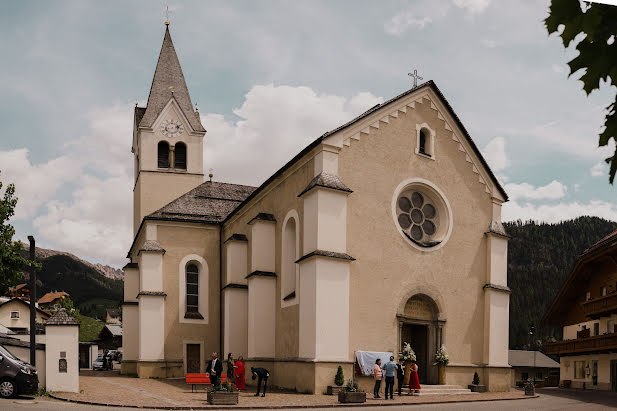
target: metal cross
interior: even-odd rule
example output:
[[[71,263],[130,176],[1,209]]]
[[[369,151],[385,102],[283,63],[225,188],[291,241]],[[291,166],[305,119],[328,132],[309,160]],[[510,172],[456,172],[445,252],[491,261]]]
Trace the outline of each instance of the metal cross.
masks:
[[[413,83],[414,88],[418,86],[417,85],[418,80],[423,80],[423,78],[419,76],[416,69],[414,69],[413,73],[408,73],[409,76],[413,78],[414,85]]]
[[[169,8],[170,7],[166,6],[165,13],[166,18],[165,25],[169,25],[170,24],[169,19]]]

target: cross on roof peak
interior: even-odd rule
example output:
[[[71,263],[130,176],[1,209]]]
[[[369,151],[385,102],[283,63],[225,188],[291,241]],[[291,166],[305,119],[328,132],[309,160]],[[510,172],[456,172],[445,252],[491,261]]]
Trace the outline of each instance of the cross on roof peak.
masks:
[[[417,71],[418,70],[414,69],[413,73],[408,73],[409,76],[413,78],[413,85],[414,89],[416,86],[417,88],[418,80],[423,80],[423,78],[419,76]]]
[[[170,23],[169,18],[169,6],[167,5],[165,9],[165,25],[168,26],[169,26]]]

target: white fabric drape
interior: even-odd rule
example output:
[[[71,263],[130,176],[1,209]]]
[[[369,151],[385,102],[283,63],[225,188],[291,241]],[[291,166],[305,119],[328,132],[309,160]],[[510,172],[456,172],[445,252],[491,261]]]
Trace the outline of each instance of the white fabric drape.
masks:
[[[390,357],[393,356],[393,352],[383,352],[361,351],[356,351],[356,359],[360,367],[363,376],[373,376],[373,368],[377,359],[381,359],[382,365],[389,361]]]

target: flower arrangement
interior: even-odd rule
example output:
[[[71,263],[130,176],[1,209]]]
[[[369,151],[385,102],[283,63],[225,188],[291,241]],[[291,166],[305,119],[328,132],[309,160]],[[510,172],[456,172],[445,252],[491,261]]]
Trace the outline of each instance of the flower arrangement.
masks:
[[[411,346],[409,343],[405,342],[403,346],[403,349],[401,353],[401,356],[405,362],[415,362],[416,360],[416,355]]]
[[[233,392],[237,391],[233,386],[226,381],[222,383],[219,380],[218,384],[215,386],[209,388],[208,391],[211,392]]]
[[[435,355],[435,364],[438,365],[442,365],[447,366],[449,362],[449,359],[447,351],[445,345],[442,345]]]
[[[348,383],[343,387],[341,391],[346,392],[363,392],[363,391],[359,386],[357,380],[350,379],[346,382]]]
[[[523,384],[524,388],[528,389],[535,388],[535,382],[532,378],[528,378]]]

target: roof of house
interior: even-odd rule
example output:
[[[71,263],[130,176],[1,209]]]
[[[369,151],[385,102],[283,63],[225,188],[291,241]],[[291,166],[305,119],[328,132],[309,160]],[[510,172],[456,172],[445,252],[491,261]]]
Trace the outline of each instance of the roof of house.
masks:
[[[138,127],[151,127],[162,111],[172,98],[175,99],[191,126],[195,131],[206,132],[200,120],[199,113],[194,110],[190,96],[174,46],[167,26],[155,71],[146,107],[143,113],[135,111],[136,120],[140,117],[137,123]]]
[[[64,297],[62,296],[70,297],[70,295],[63,291],[59,291],[61,292],[53,292],[47,293],[42,297],[38,301],[39,304],[45,304],[50,303],[56,300],[57,299]]]
[[[539,351],[521,350],[509,350],[509,364],[513,367],[533,367],[542,368],[559,368],[560,364]],[[535,354],[535,362],[534,359],[534,352]]]
[[[22,299],[18,297],[13,297],[15,298],[10,298],[10,299],[1,303],[0,302],[0,306],[14,302],[16,302],[20,303],[29,307],[30,306],[30,302]],[[40,307],[36,307],[36,310],[41,314],[47,317],[51,316],[50,315],[49,313],[43,310]]]
[[[12,292],[19,291],[21,289],[29,286],[29,284],[25,283],[21,284],[19,284],[13,287],[9,287],[9,291]]]
[[[571,301],[579,297],[581,292],[580,285],[584,284],[589,271],[583,269],[587,264],[596,260],[600,257],[607,254],[617,254],[617,231],[614,231],[597,242],[582,253],[575,262],[571,270],[542,318],[542,324],[561,325],[561,317],[564,310],[568,310],[571,306]]]
[[[122,326],[118,324],[106,324],[103,328],[99,334],[99,339],[103,338],[105,336],[101,336],[105,330],[110,333],[112,337],[121,337],[123,333],[122,332]]]
[[[63,308],[60,308],[57,312],[52,315],[45,323],[46,326],[67,325],[79,325],[79,322]]]
[[[119,310],[117,309],[108,309],[110,308],[106,309],[106,313],[111,317],[115,317],[113,318],[119,317]]]
[[[1,323],[0,326],[0,334],[8,335],[12,335],[17,334],[11,330],[3,325]]]

